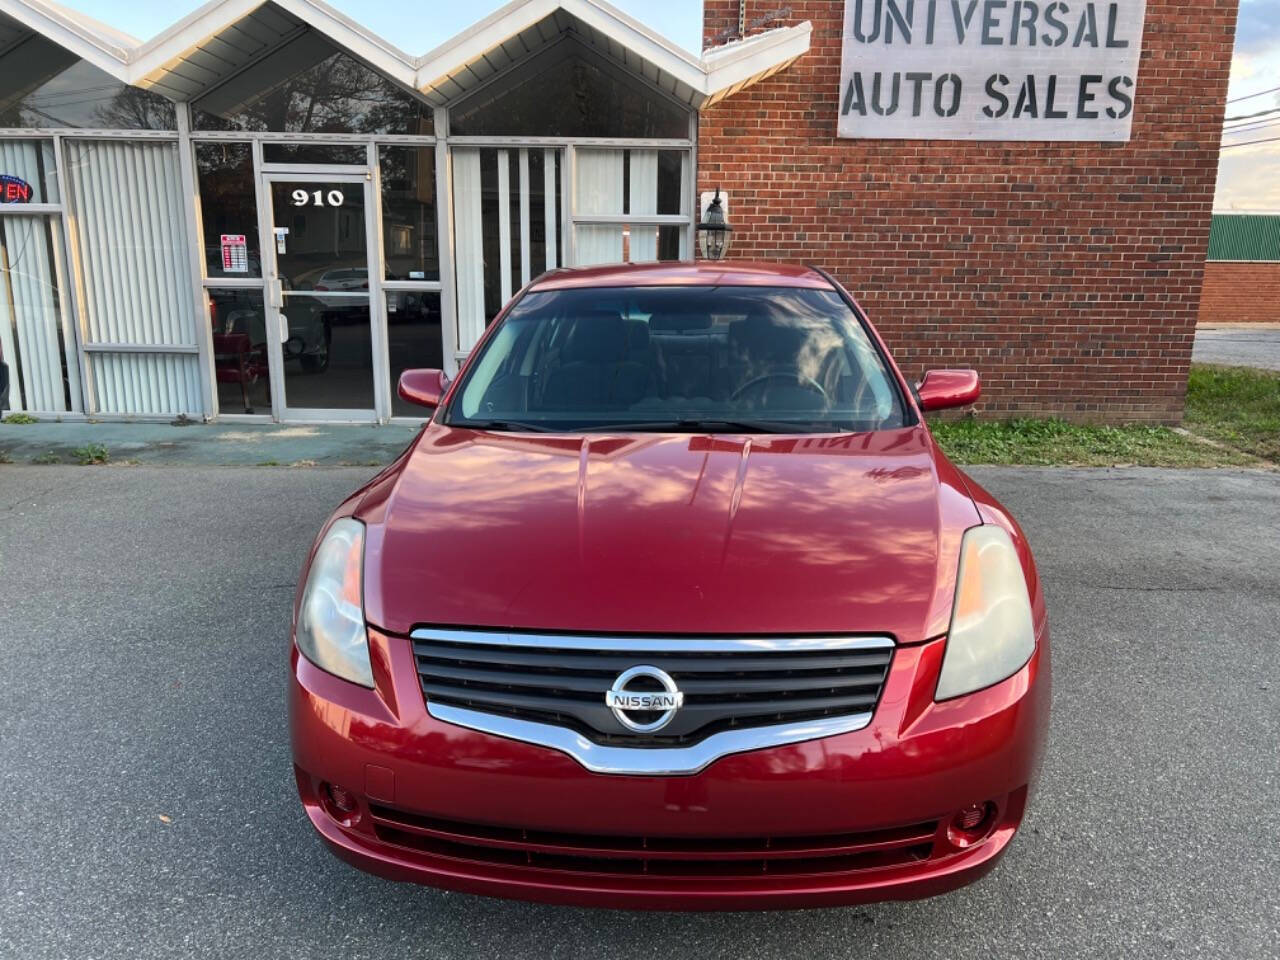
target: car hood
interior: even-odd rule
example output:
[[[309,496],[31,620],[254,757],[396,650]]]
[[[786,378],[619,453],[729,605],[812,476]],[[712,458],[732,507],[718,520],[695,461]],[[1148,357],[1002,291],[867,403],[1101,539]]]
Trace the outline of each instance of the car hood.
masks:
[[[921,427],[865,434],[802,437],[653,434],[560,436],[492,433],[430,424],[412,449],[365,494],[355,514],[366,523],[366,611],[371,623],[396,634],[426,624],[555,631],[666,634],[759,634],[888,633],[904,643],[945,633],[949,618],[960,536],[981,521],[960,477]]]

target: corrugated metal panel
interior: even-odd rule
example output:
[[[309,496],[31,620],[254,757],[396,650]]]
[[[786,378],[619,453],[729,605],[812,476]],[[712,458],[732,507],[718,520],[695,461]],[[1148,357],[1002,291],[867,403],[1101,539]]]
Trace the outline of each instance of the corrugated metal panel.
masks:
[[[183,413],[197,417],[200,413],[198,361],[196,355],[140,353],[93,353],[87,358],[96,401],[94,412],[122,414],[170,416]]]
[[[1280,262],[1280,215],[1217,214],[1213,215],[1208,257],[1208,261],[1269,261]]]
[[[196,345],[197,326],[184,224],[176,143],[74,140],[67,142],[69,177],[84,276],[87,343],[188,347]],[[198,360],[195,354],[95,353],[89,358],[95,412],[131,414],[199,414],[201,410]]]

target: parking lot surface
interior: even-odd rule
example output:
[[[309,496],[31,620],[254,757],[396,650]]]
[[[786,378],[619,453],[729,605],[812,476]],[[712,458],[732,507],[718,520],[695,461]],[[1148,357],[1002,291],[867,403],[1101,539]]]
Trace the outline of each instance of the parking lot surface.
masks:
[[[1280,955],[1280,708],[1280,475],[1260,472],[998,469],[971,471],[1020,517],[1035,548],[1047,589],[1054,640],[1055,701],[1047,764],[1023,830],[997,871],[977,885],[936,900],[848,909],[758,914],[643,914],[547,907],[438,892],[364,876],[331,857],[311,833],[292,785],[284,706],[288,619],[299,564],[322,518],[371,470],[0,466],[0,958],[403,958],[408,957],[709,958],[1274,957]]]
[[[1220,328],[1200,328],[1196,333],[1193,356],[1193,362],[1229,366],[1243,366],[1276,371],[1280,371],[1280,326],[1268,324],[1257,324],[1251,328],[1244,325]]]

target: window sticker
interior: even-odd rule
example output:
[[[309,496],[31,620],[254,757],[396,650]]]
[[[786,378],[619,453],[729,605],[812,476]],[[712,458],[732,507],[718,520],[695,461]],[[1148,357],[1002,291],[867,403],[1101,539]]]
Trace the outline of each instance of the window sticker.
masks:
[[[223,271],[227,273],[248,273],[247,241],[245,235],[234,235],[224,234],[220,237]]]

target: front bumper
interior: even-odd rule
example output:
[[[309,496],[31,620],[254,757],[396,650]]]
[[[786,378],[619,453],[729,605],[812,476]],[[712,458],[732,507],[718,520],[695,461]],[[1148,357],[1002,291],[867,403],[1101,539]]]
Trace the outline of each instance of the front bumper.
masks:
[[[724,757],[695,775],[642,777],[592,774],[564,753],[443,723],[426,713],[409,640],[369,631],[376,690],[365,690],[326,674],[293,650],[289,702],[295,767],[300,796],[314,826],[338,856],[374,874],[468,892],[578,905],[668,909],[730,909],[820,906],[930,896],[973,882],[994,867],[1018,828],[1043,747],[1050,699],[1047,630],[1030,662],[1016,676],[986,690],[939,705],[931,700],[945,643],[940,641],[898,649],[872,724],[853,733]],[[959,837],[948,828],[958,809],[985,802],[994,807],[984,838]],[[335,784],[356,798],[355,811],[339,810],[325,784]]]

